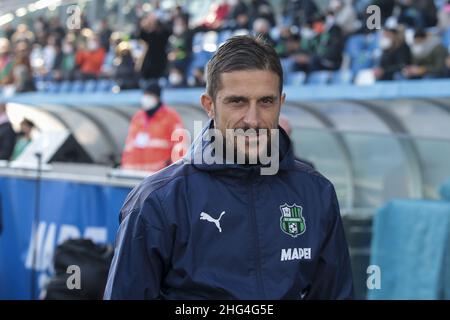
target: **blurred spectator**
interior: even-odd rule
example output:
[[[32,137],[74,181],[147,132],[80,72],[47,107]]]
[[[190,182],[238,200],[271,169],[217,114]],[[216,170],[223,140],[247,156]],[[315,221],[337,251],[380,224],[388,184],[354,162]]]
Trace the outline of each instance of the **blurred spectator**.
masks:
[[[247,11],[243,11],[239,13],[238,13],[235,19],[232,19],[228,21],[227,29],[231,30],[232,31],[246,30],[250,30],[250,19]]]
[[[381,24],[384,25],[387,19],[393,15],[393,13],[396,3],[394,0],[372,0],[370,5],[375,5],[379,7],[380,8],[381,18]]]
[[[190,60],[192,51],[193,32],[189,30],[186,19],[182,17],[178,17],[174,19],[173,28],[173,33],[169,39],[169,47],[168,58],[170,65],[177,68],[181,70],[185,73],[189,65]]]
[[[66,31],[62,25],[61,24],[60,18],[57,16],[53,17],[52,17],[49,22],[49,34],[51,34],[55,37],[58,42],[65,37],[66,33]]]
[[[270,27],[274,27],[276,24],[274,12],[272,7],[269,1],[265,0],[252,0],[250,1],[249,12],[250,22],[252,23],[256,20],[260,18],[267,20],[270,25]]]
[[[400,23],[416,29],[425,28],[429,27],[436,26],[437,22],[437,9],[433,0],[400,0],[400,14],[398,18],[398,22]]]
[[[249,10],[248,6],[247,5],[244,0],[231,0],[230,3],[230,11],[228,17],[228,19],[233,20],[237,20],[238,16],[242,14],[244,14],[248,16]]]
[[[413,58],[412,61],[412,65],[406,66],[403,70],[403,76],[408,79],[435,78],[443,77],[445,74],[445,62],[447,55],[447,50],[441,43],[441,39],[428,34],[423,30],[417,30],[414,36],[414,42],[411,49]]]
[[[266,42],[275,47],[275,41],[271,38],[270,31],[270,25],[269,21],[264,18],[259,18],[254,21],[253,26],[253,34],[263,38]]]
[[[307,24],[302,28],[301,37],[301,52],[294,56],[295,63],[294,66],[294,70],[299,71],[310,72],[322,70],[337,70],[341,67],[344,42],[341,28],[335,24],[334,14],[329,13],[326,19],[321,18],[312,24]]]
[[[7,85],[13,83],[12,71],[13,65],[13,59],[11,55],[10,41],[8,39],[4,38],[0,38],[0,86]]]
[[[147,48],[141,68],[141,74],[144,79],[157,79],[163,76],[166,69],[167,63],[166,47],[168,43],[168,39],[170,35],[170,31],[161,23],[153,13],[150,13],[142,19],[140,23],[140,31],[139,38],[143,40],[147,44]]]
[[[450,54],[449,54],[446,59],[446,77],[449,78],[450,78]]]
[[[169,86],[174,88],[185,87],[187,83],[187,80],[185,74],[181,69],[174,66],[172,66],[169,70],[169,77],[168,75]]]
[[[319,9],[314,0],[284,0],[282,4],[282,13],[285,20],[284,23],[292,25],[300,26],[308,22],[318,18],[320,13]]]
[[[450,0],[445,4],[443,5],[439,12],[438,17],[439,23],[439,27],[443,30],[448,30],[446,29],[450,28]]]
[[[375,78],[378,80],[393,80],[396,73],[400,72],[406,66],[411,64],[412,59],[409,47],[405,42],[403,34],[403,30],[393,29],[384,29],[379,42],[379,47],[383,50],[379,65],[378,67],[374,69]]]
[[[293,34],[288,26],[280,28],[280,35],[278,40],[275,46],[276,51],[281,58],[286,58],[298,52],[300,48],[300,38],[298,34]]]
[[[24,41],[30,44],[34,41],[34,33],[29,30],[27,25],[23,24],[19,24],[21,25],[18,25],[16,30],[12,36],[11,39],[12,42],[15,43],[22,41]]]
[[[355,32],[357,30],[361,28],[361,24],[357,17],[356,12],[351,2],[347,0],[331,0],[329,3],[328,9],[334,16],[336,25],[340,27],[344,35],[348,35]]]
[[[205,87],[206,85],[204,70],[204,68],[200,68],[198,67],[193,70],[193,75],[188,81],[189,86],[194,87]]]
[[[76,62],[75,59],[75,42],[70,40],[66,36],[66,38],[62,45],[62,59],[59,65],[55,65],[56,76],[63,80],[73,80],[75,75]]]
[[[5,37],[9,40],[11,40],[13,35],[15,31],[15,28],[10,24],[6,24],[8,25],[3,26],[3,32]]]
[[[121,43],[124,36],[121,32],[116,31],[111,34],[109,41],[109,49],[105,56],[103,64],[101,68],[101,72],[103,76],[108,77],[112,77],[114,70],[114,60],[116,59],[117,51],[117,46]]]
[[[15,51],[14,62],[12,70],[12,74],[14,82],[15,92],[23,92],[34,91],[35,89],[32,70],[30,63],[30,52],[28,42],[22,41],[18,43],[17,42]]]
[[[75,58],[76,64],[79,68],[80,73],[79,76],[82,79],[96,79],[100,75],[101,69],[105,56],[105,49],[100,46],[100,42],[98,38],[95,34],[88,34],[86,41],[86,47],[81,47],[76,53]]]
[[[32,48],[30,54],[30,64],[33,70],[34,74],[41,76],[44,72],[44,68],[43,67],[44,63],[43,54],[43,49],[41,44],[37,41],[32,45]]]
[[[99,23],[99,24],[96,31],[95,29],[96,34],[99,36],[100,45],[104,48],[106,52],[108,52],[110,44],[110,38],[112,34],[112,30],[110,28],[107,19],[101,19]]]
[[[183,128],[182,122],[180,117],[176,111],[161,102],[161,89],[155,81],[145,86],[141,103],[142,109],[134,115],[131,122],[122,157],[122,168],[135,170],[154,171],[160,170],[183,156],[183,145],[172,141],[172,134],[174,130]],[[178,156],[172,159],[172,155]]]
[[[209,11],[210,11],[207,15],[203,24],[204,26],[212,29],[216,29],[222,27],[222,26],[226,20],[230,11],[230,7],[227,1],[225,0],[220,0],[222,1],[212,3]]]
[[[34,22],[33,25],[33,31],[37,34],[47,34],[49,31],[49,26],[47,22],[44,18],[43,16],[39,16]]]
[[[139,88],[139,84],[137,75],[135,69],[135,65],[131,54],[130,43],[123,41],[117,46],[116,50],[117,54],[116,58],[114,62],[114,79],[117,84],[121,90],[131,89],[135,89]]]
[[[0,160],[9,160],[12,154],[16,140],[16,135],[14,131],[6,113],[6,104],[0,101]]]
[[[17,141],[15,144],[14,148],[12,153],[11,160],[16,160],[22,153],[28,145],[32,140],[31,134],[34,127],[35,127],[34,123],[30,120],[24,118],[20,124],[21,131],[18,134]]]
[[[48,38],[46,46],[43,48],[42,53],[43,64],[42,73],[44,75],[48,75],[51,80],[51,71],[52,71],[55,64],[56,54],[57,56],[57,51],[56,44],[57,40],[56,36],[52,35],[48,37]]]

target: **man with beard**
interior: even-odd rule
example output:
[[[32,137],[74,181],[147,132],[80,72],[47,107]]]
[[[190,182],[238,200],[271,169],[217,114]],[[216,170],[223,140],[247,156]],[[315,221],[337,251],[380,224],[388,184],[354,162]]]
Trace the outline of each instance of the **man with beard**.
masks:
[[[291,143],[286,133],[278,126],[280,109],[284,102],[282,66],[274,49],[259,38],[239,36],[231,38],[220,47],[207,64],[207,90],[201,97],[201,103],[210,119],[184,159],[147,178],[130,193],[120,213],[120,227],[117,235],[115,255],[113,259],[105,292],[104,299],[349,299],[354,295],[349,255],[334,187],[329,181],[309,166],[295,160]]]

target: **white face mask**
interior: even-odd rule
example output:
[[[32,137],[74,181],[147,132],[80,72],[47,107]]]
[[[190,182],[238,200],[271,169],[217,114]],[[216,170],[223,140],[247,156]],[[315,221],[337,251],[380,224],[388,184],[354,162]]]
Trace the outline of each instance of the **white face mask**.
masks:
[[[329,3],[329,8],[330,10],[335,11],[339,9],[341,5],[341,2],[338,0],[331,0]]]
[[[169,81],[171,85],[178,85],[182,83],[183,79],[181,75],[178,73],[174,72],[169,75]]]
[[[98,43],[96,42],[98,41],[88,41],[87,46],[88,50],[90,51],[94,51],[98,49],[99,47]]]
[[[427,48],[425,43],[421,43],[417,44],[413,44],[412,48],[411,49],[413,56],[417,58],[423,58],[426,54]]]
[[[327,16],[326,19],[325,24],[325,28],[328,30],[335,25],[335,17],[333,16]]]
[[[383,36],[380,38],[379,45],[382,50],[386,50],[391,48],[393,44],[393,42],[391,38],[384,36]]]
[[[310,28],[304,28],[306,27],[302,28],[301,33],[301,37],[308,40],[312,38],[316,35],[314,31]]]
[[[62,49],[63,53],[68,54],[74,53],[73,52],[73,47],[71,45],[67,44],[63,44]]]
[[[179,35],[183,34],[184,30],[185,32],[185,27],[182,25],[175,24],[173,28],[173,32],[175,35]]]
[[[157,107],[158,103],[158,99],[154,96],[150,95],[143,95],[141,99],[141,106],[144,111],[148,111],[153,109]]]

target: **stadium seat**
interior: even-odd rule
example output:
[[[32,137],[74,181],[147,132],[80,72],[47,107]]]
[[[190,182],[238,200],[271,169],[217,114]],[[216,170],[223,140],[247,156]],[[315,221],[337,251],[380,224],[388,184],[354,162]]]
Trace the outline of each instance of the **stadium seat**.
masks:
[[[192,44],[193,52],[199,52],[202,50],[203,38],[204,32],[198,32],[194,35]]]
[[[46,82],[44,81],[40,78],[35,78],[34,82],[36,87],[36,90],[42,92],[44,92],[46,89]]]
[[[358,71],[358,72],[355,77],[355,79],[354,81],[356,85],[371,85],[375,83],[376,81],[375,75],[374,74],[373,69],[365,69]]]
[[[115,84],[113,80],[106,79],[102,79],[97,81],[96,91],[99,92],[110,92]]]
[[[91,93],[96,91],[97,81],[98,80],[88,80],[85,82],[84,91],[84,92]]]
[[[219,31],[218,38],[218,45],[222,44],[223,43],[229,38],[232,36],[232,30],[224,30],[220,32]]]
[[[209,60],[212,56],[212,52],[203,51],[199,51],[201,52],[194,52],[192,56],[191,62],[189,67],[189,71],[187,76],[189,76],[193,75],[193,73],[194,69],[199,68],[204,68]]]
[[[61,83],[59,92],[62,93],[67,93],[71,91],[71,89],[72,83],[70,81],[66,80],[64,81],[61,82]]]
[[[281,58],[280,60],[283,71],[284,74],[287,75],[292,72],[293,67],[294,63],[294,60],[290,58]]]
[[[301,72],[292,72],[286,73],[285,80],[286,85],[298,86],[304,83],[306,79],[306,75],[305,73],[300,71]]]
[[[348,55],[353,58],[353,57],[357,56],[360,52],[366,49],[366,40],[365,36],[361,34],[356,34],[358,35],[353,35],[349,37],[347,41],[345,46],[344,53]]]
[[[331,71],[315,71],[310,74],[307,79],[307,84],[315,84],[319,85],[328,84],[330,80]]]
[[[58,93],[60,89],[60,82],[54,81],[48,81],[47,85],[47,89],[46,92],[53,93]]]
[[[214,52],[217,50],[218,42],[218,33],[214,31],[207,31],[203,36],[202,50],[208,52]]]
[[[82,93],[84,90],[84,82],[80,80],[76,80],[72,83],[71,92],[74,93]]]
[[[333,84],[351,84],[353,80],[353,74],[351,70],[341,70],[333,72],[331,80],[332,85]]]
[[[369,51],[364,51],[362,52],[361,52],[351,60],[351,71],[355,74],[364,69],[373,68],[375,65],[375,60],[371,52]]]
[[[450,28],[449,28],[445,30],[442,38],[443,44],[446,47],[449,52],[450,50]]]
[[[381,32],[371,32],[373,33],[369,33],[366,37],[367,50],[372,51],[380,50],[379,43],[380,38],[381,36]]]

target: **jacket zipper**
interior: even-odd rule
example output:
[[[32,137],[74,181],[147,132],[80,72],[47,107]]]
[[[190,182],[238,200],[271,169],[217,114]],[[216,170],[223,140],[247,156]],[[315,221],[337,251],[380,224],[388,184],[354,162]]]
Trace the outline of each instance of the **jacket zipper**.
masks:
[[[250,176],[248,182],[249,186],[250,204],[250,212],[252,220],[252,227],[255,239],[256,268],[257,282],[258,291],[262,292],[264,298],[266,298],[266,294],[264,289],[262,277],[260,249],[258,234],[257,221],[255,212],[254,207],[254,201],[253,188],[251,178]]]

